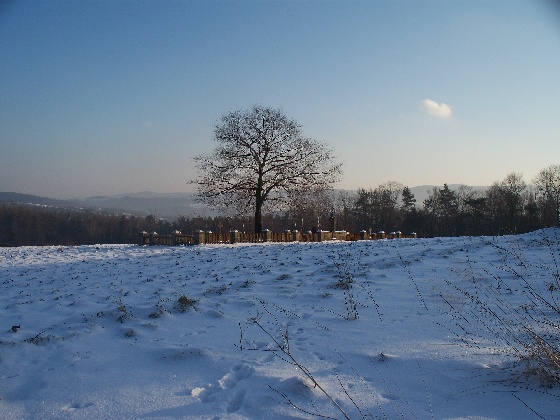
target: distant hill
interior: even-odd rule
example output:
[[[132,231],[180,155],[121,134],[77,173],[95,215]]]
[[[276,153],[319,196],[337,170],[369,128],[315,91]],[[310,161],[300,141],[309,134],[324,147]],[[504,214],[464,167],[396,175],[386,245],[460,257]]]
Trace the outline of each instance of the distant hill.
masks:
[[[156,193],[148,192],[121,194],[110,196],[95,196],[82,199],[75,199],[63,200],[12,192],[0,192],[0,203],[7,203],[44,206],[63,209],[86,209],[108,213],[127,214],[143,217],[152,214],[157,217],[173,220],[182,215],[187,217],[198,216],[214,216],[218,213],[197,202],[194,193],[189,192],[177,193]],[[434,185],[423,185],[415,187],[410,187],[411,191],[415,196],[417,207],[422,207],[423,202],[428,196],[429,192],[433,189]],[[449,185],[450,189],[457,189],[460,185]],[[483,190],[489,187],[472,187],[478,190]]]
[[[154,216],[169,219],[174,219],[181,215],[188,216],[207,216],[215,214],[211,210],[201,204],[196,202],[194,193],[164,193],[142,192],[144,193],[126,194],[104,197],[90,197],[80,201],[84,207],[96,209],[111,209],[120,212],[143,215],[153,214]]]
[[[11,192],[0,192],[0,202],[17,204],[47,206],[48,207],[66,209],[86,209],[108,213],[129,214],[142,217],[150,214],[173,221],[178,215],[193,216],[210,216],[214,214],[211,210],[196,202],[194,198],[194,193],[171,193],[165,194],[149,192],[129,194],[123,194],[112,196],[97,196],[80,199],[61,200],[38,196]]]
[[[26,194],[22,194],[13,192],[0,192],[0,202],[9,203],[32,204],[37,205],[56,206],[60,205],[64,205],[65,200],[60,200]]]

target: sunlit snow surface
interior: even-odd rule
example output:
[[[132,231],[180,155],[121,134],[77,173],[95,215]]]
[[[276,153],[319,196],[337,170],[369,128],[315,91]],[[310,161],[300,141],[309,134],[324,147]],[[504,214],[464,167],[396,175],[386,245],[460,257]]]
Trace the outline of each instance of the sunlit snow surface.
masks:
[[[388,240],[348,243],[221,245],[182,247],[142,247],[130,245],[0,248],[0,419],[147,418],[283,419],[328,417],[343,418],[343,414],[312,381],[279,350],[274,337],[340,406],[350,418],[427,419],[503,419],[560,418],[560,388],[542,387],[537,377],[526,376],[505,341],[473,322],[472,307],[461,291],[480,292],[487,299],[495,299],[476,284],[492,285],[514,308],[526,307],[529,286],[553,300],[560,293],[548,291],[560,264],[559,230],[549,229],[521,236]],[[194,307],[177,303],[181,295],[195,301]],[[558,325],[558,314],[542,313]]]

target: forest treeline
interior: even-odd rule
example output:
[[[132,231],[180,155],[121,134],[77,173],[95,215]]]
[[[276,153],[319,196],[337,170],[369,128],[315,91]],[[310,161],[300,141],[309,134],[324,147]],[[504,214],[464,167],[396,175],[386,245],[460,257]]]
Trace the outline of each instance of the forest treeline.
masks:
[[[523,233],[545,227],[558,226],[560,222],[560,165],[552,165],[539,173],[529,186],[518,173],[510,173],[502,180],[485,189],[477,189],[463,184],[452,190],[446,183],[442,188],[434,187],[422,203],[417,203],[413,194],[409,188],[393,181],[384,183],[373,189],[360,189],[355,193],[341,192],[330,195],[324,192],[309,192],[301,199],[295,201],[301,205],[293,204],[285,214],[284,225],[288,225],[291,220],[309,220],[308,212],[322,229],[329,229],[334,214],[337,228],[353,232],[364,230],[375,232],[383,231],[388,232],[400,231],[406,234],[414,232],[420,237],[498,235]],[[331,212],[320,211],[331,208]]]
[[[415,232],[420,237],[476,235],[497,235],[523,233],[541,228],[559,225],[560,184],[545,182],[527,185],[520,174],[512,173],[483,191],[463,184],[452,190],[446,183],[442,188],[434,187],[422,203],[418,203],[409,188],[393,181],[384,183],[375,188],[360,189],[356,192],[322,190],[305,192],[294,197],[279,211],[265,213],[263,227],[276,232],[296,229],[302,231],[317,229],[329,230],[333,228],[355,233],[361,230],[410,233]],[[188,234],[199,230],[223,232],[233,229],[251,232],[253,221],[250,217],[235,216],[225,217],[196,217],[180,216],[173,220],[160,219],[153,215],[145,217],[109,214],[86,210],[53,208],[26,205],[6,204],[0,206],[0,246],[45,245],[70,245],[116,243],[137,243],[140,231],[166,233],[177,230]],[[560,167],[553,165],[552,169],[557,169],[560,175]]]

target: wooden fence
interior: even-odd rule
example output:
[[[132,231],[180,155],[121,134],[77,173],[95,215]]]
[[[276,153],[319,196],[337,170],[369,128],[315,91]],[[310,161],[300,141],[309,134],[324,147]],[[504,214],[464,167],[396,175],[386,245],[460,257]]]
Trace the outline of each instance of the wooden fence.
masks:
[[[327,231],[310,232],[302,233],[296,230],[277,233],[267,230],[259,234],[234,231],[223,233],[214,233],[210,231],[198,231],[191,235],[176,231],[167,235],[161,235],[156,232],[150,233],[144,232],[140,232],[139,245],[143,246],[154,245],[176,246],[183,245],[218,244],[253,243],[278,242],[320,242],[336,240],[341,241],[374,240],[381,239],[414,238],[418,236],[414,233],[405,236],[400,231],[387,234],[383,231],[376,233],[371,233],[366,231],[362,231],[356,234],[352,234],[345,231],[337,231],[333,232]]]

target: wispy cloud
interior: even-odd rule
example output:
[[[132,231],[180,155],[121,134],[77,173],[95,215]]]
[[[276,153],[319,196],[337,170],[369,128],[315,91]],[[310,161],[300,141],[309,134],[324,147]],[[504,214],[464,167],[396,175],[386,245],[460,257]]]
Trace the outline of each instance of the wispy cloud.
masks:
[[[428,114],[443,118],[451,117],[452,112],[451,107],[444,103],[438,103],[430,99],[424,99],[422,103],[423,108]]]

